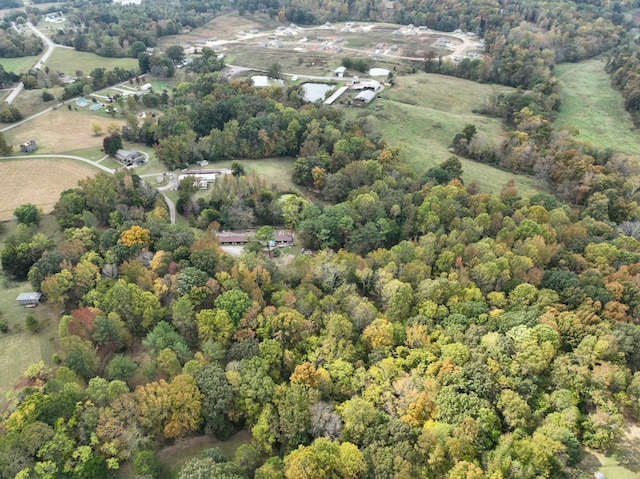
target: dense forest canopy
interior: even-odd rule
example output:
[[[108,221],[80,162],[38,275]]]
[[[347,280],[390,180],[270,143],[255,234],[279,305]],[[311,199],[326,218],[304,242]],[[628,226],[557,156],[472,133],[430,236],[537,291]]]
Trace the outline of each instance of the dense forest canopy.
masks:
[[[62,193],[52,212],[63,234],[59,242],[45,236],[20,208],[21,223],[0,252],[4,275],[27,281],[63,314],[58,324],[59,346],[51,367],[42,362],[31,366],[9,396],[0,424],[0,478],[107,478],[128,462],[138,477],[159,477],[158,449],[201,433],[224,438],[244,428],[253,438],[229,458],[212,449],[184,464],[180,479],[207,477],[240,479],[365,478],[523,479],[574,475],[586,449],[607,450],[624,434],[626,423],[640,420],[640,220],[636,161],[578,140],[570,129],[554,129],[552,121],[560,105],[559,86],[551,73],[556,62],[575,61],[611,50],[607,66],[632,111],[637,109],[637,44],[628,31],[633,24],[630,2],[397,2],[392,9],[382,2],[239,1],[235,3],[157,2],[125,7],[101,2],[76,2],[62,7],[75,26],[63,28],[56,41],[108,56],[135,54],[143,67],[160,72],[172,66],[171,58],[143,56],[158,37],[202,25],[228,5],[304,24],[341,20],[389,20],[447,30],[461,28],[483,35],[492,58],[455,64],[430,59],[425,70],[526,87],[491,98],[482,112],[502,119],[508,131],[500,141],[489,142],[479,126],[468,123],[451,141],[453,156],[422,172],[408,168],[401,148],[372,133],[364,122],[346,121],[340,109],[304,103],[299,87],[254,88],[246,81],[227,79],[218,72],[225,66],[205,47],[173,90],[144,95],[162,114],[140,119],[128,112],[123,137],[156,148],[156,157],[171,171],[201,160],[296,157],[291,179],[306,193],[279,190],[237,163],[202,196],[190,177],[179,182],[177,207],[189,224],[171,224],[159,193],[132,172],[101,173]],[[547,192],[520,192],[510,180],[497,195],[480,192],[474,181],[464,185],[459,155],[536,177]],[[265,246],[281,226],[295,230],[299,244],[313,253],[283,260]],[[217,229],[258,228],[255,238],[237,258],[220,250]],[[68,97],[128,78],[133,72],[99,68],[65,92]]]
[[[452,141],[455,151],[516,170],[542,172],[553,192],[522,195],[510,181],[496,196],[461,182],[462,167],[456,156],[422,173],[406,167],[402,151],[343,118],[338,109],[301,103],[298,89],[257,89],[244,82],[222,80],[217,72],[201,73],[205,61],[169,96],[162,117],[128,121],[130,138],[157,146],[159,158],[172,168],[202,157],[286,154],[297,156],[292,179],[324,196],[324,207],[295,194],[280,191],[237,165],[205,197],[195,200],[192,180],[180,182],[178,206],[194,227],[171,225],[156,192],[134,174],[100,174],[63,193],[53,212],[65,236],[57,245],[39,232],[35,224],[20,225],[0,254],[5,273],[26,279],[55,306],[70,313],[59,320],[60,349],[53,369],[41,363],[30,368],[12,395],[1,425],[0,477],[107,478],[126,461],[140,474],[158,477],[157,448],[202,432],[224,438],[238,429],[250,430],[253,439],[229,459],[212,450],[186,463],[179,477],[298,478],[311,471],[314,477],[379,478],[406,477],[560,477],[580,462],[585,447],[607,449],[623,434],[625,421],[640,417],[640,308],[638,204],[629,160],[581,143],[566,132],[555,131],[547,118],[554,110],[541,92],[515,93],[497,97],[491,112],[514,128],[503,144],[487,150],[476,125],[468,125]],[[236,259],[219,250],[216,227],[256,227],[264,224],[296,228],[300,242],[318,253],[278,264],[262,251],[274,229],[264,228]]]

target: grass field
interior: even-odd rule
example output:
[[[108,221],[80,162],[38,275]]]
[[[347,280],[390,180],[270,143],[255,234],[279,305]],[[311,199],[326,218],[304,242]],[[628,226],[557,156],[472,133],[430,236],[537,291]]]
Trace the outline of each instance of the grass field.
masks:
[[[498,119],[475,114],[471,111],[479,108],[486,99],[495,94],[497,88],[501,91],[509,89],[439,75],[419,73],[414,75],[398,77],[396,87],[386,88],[368,108],[344,108],[348,118],[365,122],[366,126],[391,144],[405,146],[407,162],[420,173],[440,163],[451,155],[449,147],[455,135],[469,123],[475,124],[479,133],[486,136],[489,142],[500,142],[504,127]],[[484,192],[498,192],[510,178],[514,178],[521,192],[538,188],[531,178],[506,172],[484,164],[461,158],[465,183],[475,178]]]
[[[604,59],[591,59],[584,62],[560,64],[554,70],[557,77],[564,84],[561,110],[555,122],[556,127],[567,125],[576,127],[579,132],[579,138],[589,141],[595,145],[607,148],[612,148],[627,155],[640,156],[640,138],[630,116],[624,109],[624,100],[621,94],[611,87],[609,77],[604,70],[605,64]]]
[[[38,154],[58,154],[90,148],[95,148],[99,150],[102,146],[102,136],[95,136],[90,129],[90,121],[94,119],[99,121],[103,126],[112,121],[124,123],[120,118],[101,117],[85,108],[78,111],[69,111],[66,107],[61,107],[38,117],[27,123],[11,129],[4,133],[5,139],[16,148],[22,142],[33,139],[38,143]]]
[[[54,322],[55,312],[47,305],[41,305],[36,308],[27,309],[17,304],[16,297],[22,292],[32,291],[32,287],[29,283],[13,282],[2,279],[0,289],[0,319],[9,325],[9,332],[5,334],[0,334],[0,377],[0,405],[5,400],[7,392],[12,389],[28,366],[42,360],[50,365],[55,346],[55,340],[57,333]],[[39,333],[33,334],[24,330],[24,321],[28,313],[44,323],[44,327]]]
[[[26,56],[28,57],[8,58],[2,58],[1,62],[3,67],[5,71],[9,72],[13,72],[17,74],[24,73],[28,72],[35,64],[37,60],[38,56]]]
[[[28,366],[42,360],[51,365],[52,355],[55,351],[57,334],[56,311],[46,304],[30,309],[25,308],[16,302],[16,298],[20,293],[33,291],[33,287],[27,282],[19,282],[9,280],[0,275],[0,320],[8,324],[9,332],[5,334],[0,333],[0,400],[0,405],[4,402],[7,392],[12,389]],[[40,232],[57,240],[61,240],[61,233],[55,220],[52,216],[44,216],[39,227]],[[30,314],[42,322],[43,328],[37,335],[24,331],[24,320]],[[15,220],[1,223],[0,248],[4,246],[5,239],[14,232],[17,226]]]
[[[236,450],[239,446],[250,442],[251,438],[251,434],[247,430],[242,430],[235,434],[224,442],[210,436],[200,436],[161,450],[158,455],[162,463],[164,472],[162,476],[168,479],[177,479],[179,475],[179,471],[186,461],[194,457],[198,457],[203,450],[214,447],[219,449],[222,454],[230,460],[232,460]]]
[[[64,159],[30,159],[26,157],[9,160],[0,160],[0,175],[3,181],[3,201],[0,207],[0,221],[11,219],[15,208],[25,203],[34,203],[46,213],[51,212],[62,191],[76,187],[79,180],[95,175],[98,170],[85,163],[77,161]]]
[[[59,71],[70,75],[74,74],[76,70],[82,70],[85,75],[87,75],[96,68],[103,67],[107,67],[111,69],[118,67],[129,69],[137,68],[138,64],[137,60],[132,58],[106,58],[90,53],[77,51],[72,49],[62,48],[56,48],[54,52],[45,64],[51,69]]]

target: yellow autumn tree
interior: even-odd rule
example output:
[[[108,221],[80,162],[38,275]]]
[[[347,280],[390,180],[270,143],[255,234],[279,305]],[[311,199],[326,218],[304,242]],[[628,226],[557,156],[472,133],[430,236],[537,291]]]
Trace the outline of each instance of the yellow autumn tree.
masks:
[[[120,237],[119,242],[127,247],[131,247],[137,245],[148,246],[150,243],[150,231],[141,227],[136,224],[127,230],[123,231]]]

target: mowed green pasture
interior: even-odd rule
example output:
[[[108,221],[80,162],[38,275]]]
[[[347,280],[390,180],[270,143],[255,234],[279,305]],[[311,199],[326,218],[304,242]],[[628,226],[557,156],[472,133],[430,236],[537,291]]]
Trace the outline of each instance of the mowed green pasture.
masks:
[[[96,68],[107,67],[111,69],[118,67],[129,69],[137,68],[138,64],[137,60],[132,58],[109,58],[101,57],[95,54],[86,52],[79,52],[75,50],[66,48],[56,48],[54,52],[45,64],[51,69],[59,71],[70,75],[74,75],[76,70],[81,70],[86,75]]]
[[[405,147],[407,162],[420,174],[437,165],[452,155],[449,148],[454,137],[469,123],[476,125],[478,132],[490,144],[499,144],[503,134],[503,123],[498,119],[473,113],[474,109],[479,109],[486,100],[500,91],[512,91],[506,87],[498,87],[435,74],[418,73],[414,75],[398,76],[395,87],[388,87],[366,108],[344,108],[347,118],[365,122],[368,128],[385,139],[389,145]],[[463,179],[467,183],[476,178],[482,190],[488,192],[498,192],[510,178],[514,178],[521,192],[539,188],[534,180],[524,175],[517,175],[471,160],[460,158],[464,170]]]
[[[14,282],[3,279],[0,288],[0,320],[9,324],[9,332],[5,334],[0,333],[0,384],[0,405],[4,402],[6,395],[16,384],[28,366],[42,360],[50,364],[55,347],[57,334],[52,319],[56,313],[46,304],[33,308],[26,308],[19,305],[16,301],[17,296],[23,292],[30,292],[34,288],[27,282]],[[31,315],[44,323],[41,331],[35,334],[25,331],[24,322],[27,315]]]
[[[0,62],[6,72],[13,72],[17,74],[24,73],[28,72],[36,63],[38,56],[25,56],[27,57],[9,58],[2,58]]]
[[[563,82],[562,106],[554,125],[556,128],[564,126],[575,127],[579,132],[578,138],[590,141],[594,145],[604,148],[611,148],[627,155],[640,156],[640,137],[629,114],[624,108],[624,100],[620,92],[614,90],[611,86],[609,77],[605,71],[605,60],[599,58],[576,63],[558,65],[554,71],[557,78]]]

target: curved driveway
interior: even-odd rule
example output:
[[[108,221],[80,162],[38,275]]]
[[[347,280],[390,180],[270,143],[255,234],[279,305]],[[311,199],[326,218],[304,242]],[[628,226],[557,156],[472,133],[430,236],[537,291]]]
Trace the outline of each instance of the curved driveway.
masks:
[[[52,159],[59,158],[70,159],[84,162],[102,170],[108,173],[113,174],[115,170],[104,166],[92,160],[78,156],[61,154],[41,154],[31,155],[32,154],[23,157],[17,156],[0,157],[0,160],[38,159]]]

